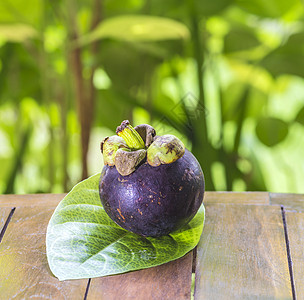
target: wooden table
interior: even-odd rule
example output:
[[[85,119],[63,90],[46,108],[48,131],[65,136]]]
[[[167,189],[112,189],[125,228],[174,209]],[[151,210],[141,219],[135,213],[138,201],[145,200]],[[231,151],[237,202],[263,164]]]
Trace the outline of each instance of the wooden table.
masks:
[[[304,195],[288,194],[275,194],[263,192],[234,193],[220,192],[207,192],[205,197],[206,219],[204,230],[198,248],[180,259],[157,267],[120,275],[89,279],[65,281],[61,282],[51,274],[47,263],[45,247],[45,237],[47,224],[55,208],[64,195],[60,194],[18,195],[0,195],[0,299],[91,299],[137,299],[191,299],[191,283],[195,282],[194,299],[304,299]]]

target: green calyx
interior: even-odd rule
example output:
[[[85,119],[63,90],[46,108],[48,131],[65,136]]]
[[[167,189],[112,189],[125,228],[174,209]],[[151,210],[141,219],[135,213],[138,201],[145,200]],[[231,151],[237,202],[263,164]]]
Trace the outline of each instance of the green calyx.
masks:
[[[185,147],[183,143],[176,137],[172,135],[164,135],[155,138],[153,143],[150,146],[147,151],[147,162],[152,166],[158,166],[162,164],[167,164],[172,163],[184,155],[185,151]]]
[[[115,166],[118,172],[123,176],[129,175],[136,170],[137,166],[145,162],[154,167],[164,164],[170,164],[182,157],[185,152],[185,146],[178,138],[172,135],[157,136],[153,127],[147,124],[138,125],[134,128],[130,125],[129,121],[125,120],[117,128],[116,132],[118,136],[112,136],[104,139],[101,144],[101,150],[103,154],[105,165]]]
[[[130,124],[128,120],[126,120],[122,122],[120,126],[117,127],[116,131],[117,135],[123,138],[130,149],[135,150],[143,149],[145,148],[145,144],[143,140],[139,134]]]
[[[124,139],[118,136],[113,136],[109,137],[106,137],[101,143],[101,151],[103,155],[104,163],[105,165],[114,166],[115,164],[115,156],[118,149],[127,147],[127,145],[124,140]]]

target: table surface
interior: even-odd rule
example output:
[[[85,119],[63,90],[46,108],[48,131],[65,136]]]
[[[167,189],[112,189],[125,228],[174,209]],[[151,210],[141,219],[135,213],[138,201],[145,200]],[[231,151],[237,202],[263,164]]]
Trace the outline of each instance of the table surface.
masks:
[[[206,218],[204,230],[197,248],[178,260],[153,268],[112,276],[89,279],[60,281],[51,274],[46,260],[45,237],[47,224],[56,206],[65,194],[0,195],[0,299],[81,299],[145,299],[191,299],[191,284],[194,291],[194,299],[304,299],[304,195],[296,194],[276,194],[264,192],[248,192],[244,193],[224,192],[206,192],[204,202],[206,210]]]

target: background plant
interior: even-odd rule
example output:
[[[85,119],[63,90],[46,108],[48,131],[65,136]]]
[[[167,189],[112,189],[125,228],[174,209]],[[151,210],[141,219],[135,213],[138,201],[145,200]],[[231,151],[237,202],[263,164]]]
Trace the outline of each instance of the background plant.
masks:
[[[134,124],[151,123],[160,133],[171,132],[179,136],[198,158],[204,170],[208,190],[267,190],[285,192],[303,192],[304,100],[304,45],[303,6],[300,1],[269,0],[265,2],[254,0],[248,2],[239,0],[189,1],[129,0],[125,1],[107,0],[75,1],[1,0],[0,7],[0,161],[2,167],[0,178],[0,190],[4,193],[66,192],[79,180],[100,171],[102,167],[99,143],[105,135],[111,135],[121,120],[128,119]]]

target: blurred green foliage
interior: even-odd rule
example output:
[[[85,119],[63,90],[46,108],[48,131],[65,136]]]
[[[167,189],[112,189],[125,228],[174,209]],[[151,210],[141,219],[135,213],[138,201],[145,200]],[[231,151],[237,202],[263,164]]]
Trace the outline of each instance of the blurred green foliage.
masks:
[[[99,145],[104,136],[112,135],[122,120],[128,119],[135,125],[142,123],[151,123],[159,134],[172,133],[180,137],[199,160],[205,172],[207,190],[267,190],[277,192],[304,192],[304,22],[303,3],[298,0],[253,0],[249,1],[237,0],[170,0],[166,1],[154,0],[100,0],[22,1],[1,0],[0,5],[0,165],[0,193],[64,192],[68,190],[81,179],[100,171],[103,166]]]

